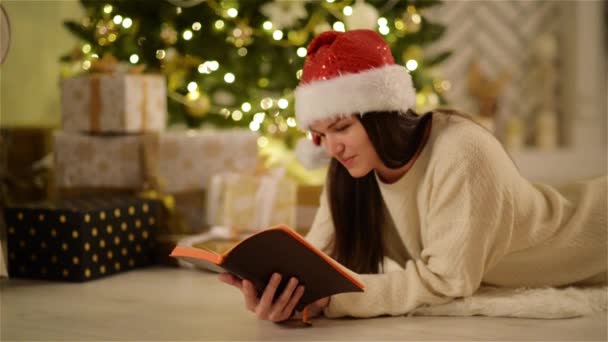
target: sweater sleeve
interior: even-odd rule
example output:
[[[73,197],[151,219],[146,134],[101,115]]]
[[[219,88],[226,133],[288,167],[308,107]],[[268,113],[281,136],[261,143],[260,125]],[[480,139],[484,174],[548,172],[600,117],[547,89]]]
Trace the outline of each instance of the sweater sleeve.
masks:
[[[469,296],[477,290],[486,271],[491,268],[505,252],[509,243],[512,220],[511,199],[509,193],[507,173],[518,171],[494,137],[475,136],[464,137],[456,144],[448,144],[445,150],[439,149],[432,151],[439,154],[429,166],[426,179],[421,186],[423,200],[419,204],[420,209],[422,250],[419,256],[408,261],[403,270],[379,274],[356,276],[365,284],[365,292],[361,294],[346,293],[333,296],[325,314],[329,317],[351,316],[356,317],[371,317],[381,315],[399,315],[407,313],[420,306],[446,303],[453,298]]]

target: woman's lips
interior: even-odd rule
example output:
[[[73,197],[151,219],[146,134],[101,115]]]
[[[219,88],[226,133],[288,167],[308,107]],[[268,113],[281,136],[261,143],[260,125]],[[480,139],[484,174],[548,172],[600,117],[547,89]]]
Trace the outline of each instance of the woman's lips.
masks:
[[[354,157],[351,157],[344,159],[341,161],[343,165],[347,168],[349,168],[353,166],[354,164],[354,160],[356,157],[357,156],[352,156]]]

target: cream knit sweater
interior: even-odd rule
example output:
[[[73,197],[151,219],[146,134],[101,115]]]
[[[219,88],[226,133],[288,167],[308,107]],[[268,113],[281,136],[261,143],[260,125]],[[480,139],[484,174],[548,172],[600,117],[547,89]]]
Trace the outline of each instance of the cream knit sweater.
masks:
[[[329,317],[364,317],[405,314],[420,306],[445,303],[453,298],[471,296],[482,283],[508,287],[531,286],[557,286],[576,283],[606,283],[607,259],[607,176],[557,189],[546,185],[533,184],[523,178],[498,141],[489,133],[469,120],[456,116],[434,113],[431,134],[427,143],[414,165],[401,179],[392,184],[385,184],[376,177],[392,223],[385,229],[389,251],[383,274],[352,274],[365,285],[365,293],[347,293],[333,296],[324,314]],[[321,198],[321,204],[307,238],[315,246],[325,250],[331,242],[334,230],[325,191]]]

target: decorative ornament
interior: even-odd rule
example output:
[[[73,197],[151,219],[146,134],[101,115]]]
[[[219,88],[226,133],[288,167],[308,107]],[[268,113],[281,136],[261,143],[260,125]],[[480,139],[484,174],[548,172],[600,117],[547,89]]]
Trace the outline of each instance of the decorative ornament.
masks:
[[[273,2],[262,5],[260,9],[260,12],[267,17],[272,23],[274,28],[279,30],[287,28],[291,28],[295,26],[298,20],[307,18],[308,14],[305,7],[306,1],[275,0]]]
[[[176,30],[171,26],[167,24],[163,23],[162,26],[160,36],[161,39],[164,43],[172,45],[176,43],[177,42],[178,34]]]
[[[196,6],[206,1],[204,0],[166,0],[170,3],[175,6],[181,7],[185,8],[192,7]]]
[[[191,116],[199,118],[203,117],[208,114],[211,108],[211,102],[208,96],[204,93],[199,93],[198,97],[192,100],[188,99],[186,103],[186,110]]]
[[[357,0],[355,4],[352,7],[352,14],[344,18],[345,23],[348,30],[360,29],[368,29],[372,30],[376,28],[377,22],[379,15],[377,9],[372,5],[368,4],[363,0]]]

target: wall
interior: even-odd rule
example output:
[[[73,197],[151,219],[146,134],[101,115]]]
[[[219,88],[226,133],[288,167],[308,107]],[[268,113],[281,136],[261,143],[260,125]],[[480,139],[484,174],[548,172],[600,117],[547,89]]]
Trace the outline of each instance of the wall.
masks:
[[[59,77],[59,57],[73,48],[77,40],[63,27],[62,22],[66,19],[78,19],[83,15],[77,0],[38,1],[22,0],[3,0],[2,4],[8,13],[11,25],[11,46],[7,59],[0,69],[0,123],[1,127],[31,126],[58,127],[60,122],[59,95],[58,83]]]

